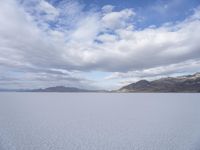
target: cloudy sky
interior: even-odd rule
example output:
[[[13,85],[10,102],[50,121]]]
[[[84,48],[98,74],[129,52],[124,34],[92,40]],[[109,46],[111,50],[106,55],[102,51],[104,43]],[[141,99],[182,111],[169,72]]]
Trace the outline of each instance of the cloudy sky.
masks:
[[[91,0],[0,0],[0,88],[40,88],[59,85],[93,89],[116,89],[124,85],[143,79],[151,80],[156,78],[189,74],[200,71],[200,0]]]

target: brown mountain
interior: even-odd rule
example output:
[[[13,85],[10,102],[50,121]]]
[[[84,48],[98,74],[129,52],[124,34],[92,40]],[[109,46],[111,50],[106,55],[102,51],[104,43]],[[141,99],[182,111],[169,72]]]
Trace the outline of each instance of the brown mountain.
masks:
[[[142,80],[135,83],[130,84],[119,89],[118,92],[157,92],[176,92],[181,93],[186,92],[200,92],[200,73],[196,73],[196,74],[184,76],[177,77],[173,77],[163,78],[156,80],[152,81]]]

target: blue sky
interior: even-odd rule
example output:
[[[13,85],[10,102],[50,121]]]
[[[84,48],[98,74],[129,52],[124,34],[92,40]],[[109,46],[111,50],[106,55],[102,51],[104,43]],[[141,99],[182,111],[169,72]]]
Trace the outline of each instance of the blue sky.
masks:
[[[117,0],[109,0],[111,1],[105,0],[79,0],[80,4],[82,4],[85,6],[85,10],[87,10],[95,7],[96,9],[100,9],[104,6],[109,4],[115,6],[116,10],[119,10],[127,8],[133,8],[137,13],[138,17],[144,18],[141,22],[137,22],[138,28],[143,28],[152,25],[160,26],[162,24],[166,22],[171,22],[184,20],[187,16],[191,15],[192,11],[192,9],[198,6],[200,2],[198,1],[200,0],[121,0],[123,1]],[[63,0],[50,0],[48,1],[54,5],[55,5],[62,1]]]
[[[110,89],[116,89],[122,86],[142,79],[153,80],[161,77],[183,75],[198,72],[200,68],[200,47],[199,43],[200,35],[200,0],[153,0],[149,1],[139,0],[112,0],[110,1],[102,0],[8,0],[6,1],[0,1],[0,50],[1,54],[0,59],[0,88],[37,88],[61,85],[85,88]]]

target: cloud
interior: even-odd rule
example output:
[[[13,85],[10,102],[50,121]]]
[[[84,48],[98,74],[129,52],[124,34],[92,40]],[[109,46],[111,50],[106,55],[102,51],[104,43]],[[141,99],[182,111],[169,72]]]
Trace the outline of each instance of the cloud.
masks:
[[[115,7],[112,5],[106,5],[102,7],[102,12],[105,13],[109,13],[113,11]]]
[[[117,89],[128,84],[139,81],[140,80],[146,79],[147,80],[153,80],[166,77],[174,77],[191,74],[197,72],[199,69],[200,71],[200,60],[198,59],[196,60],[191,60],[175,64],[174,64],[163,66],[156,67],[147,69],[131,71],[125,72],[126,73],[121,72],[117,72],[113,73],[105,78],[104,79],[105,81],[103,82],[107,82],[108,81],[113,83],[114,84],[112,88]]]
[[[131,9],[124,9],[124,10],[117,12],[113,12],[111,11],[105,14],[102,18],[102,23],[104,24],[105,28],[112,29],[123,28],[127,26],[128,22],[135,14],[133,10]]]
[[[85,10],[83,5],[75,1],[62,1],[55,5],[45,0],[29,1],[22,1],[8,0],[6,1],[0,1],[0,66],[0,71],[5,73],[1,76],[7,84],[5,77],[7,76],[14,79],[21,84],[28,85],[28,81],[34,81],[36,86],[63,83],[77,86],[86,83],[93,86],[93,81],[91,81],[89,76],[85,78],[80,77],[81,72],[100,71],[114,73],[109,79],[121,79],[121,77],[132,79],[138,79],[138,76],[143,77],[151,76],[151,74],[146,74],[147,70],[154,72],[159,71],[161,72],[155,75],[157,76],[167,75],[175,73],[180,64],[183,64],[180,71],[188,70],[189,66],[188,62],[198,63],[200,58],[200,46],[199,42],[200,36],[200,10],[198,6],[192,15],[180,22],[168,22],[158,27],[152,26],[143,29],[139,29],[135,27],[137,13],[132,8],[128,8],[117,11],[113,5],[107,5],[100,9],[92,9]],[[191,71],[198,71],[198,67],[195,65]],[[68,73],[63,75],[63,71]],[[161,71],[164,67],[165,72]],[[18,77],[14,78],[17,73]]]
[[[111,79],[118,79],[120,78],[125,80],[133,78],[137,78],[137,80],[140,79],[144,78],[149,79],[157,77],[170,75],[175,74],[182,74],[195,72],[195,71],[200,69],[200,60],[188,60],[190,61],[180,62],[182,63],[173,64],[165,66],[161,66],[147,69],[132,71],[127,72],[125,73],[121,73],[117,72],[112,74],[112,75],[105,78],[106,79],[110,80]]]
[[[53,6],[49,3],[44,0],[40,1],[38,8],[38,10],[40,10],[42,14],[43,12],[46,17],[44,18],[47,20],[53,20],[59,15],[59,11]]]

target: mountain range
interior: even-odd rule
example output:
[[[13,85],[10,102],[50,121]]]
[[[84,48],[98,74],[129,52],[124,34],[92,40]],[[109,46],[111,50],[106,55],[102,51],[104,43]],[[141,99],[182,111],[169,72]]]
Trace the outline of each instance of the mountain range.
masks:
[[[58,86],[54,86],[56,87],[50,87],[42,89],[39,89],[29,90],[29,92],[102,92],[104,91],[97,90],[93,90],[83,89],[72,87]]]
[[[131,92],[137,93],[148,92],[146,93],[156,92],[169,93],[167,92],[188,93],[195,92],[193,93],[200,92],[200,73],[196,73],[196,74],[184,76],[176,77],[171,77],[163,78],[156,80],[153,81],[141,80],[135,83],[130,84],[119,89],[117,92],[128,92],[133,93]]]
[[[69,92],[73,93],[74,92],[81,92],[79,93],[86,92],[105,92],[107,91],[99,90],[91,90],[78,88],[72,87],[59,86],[55,86],[55,87],[42,88],[36,89],[0,89],[0,92],[58,92],[62,93]]]
[[[72,87],[58,86],[45,88],[35,89],[0,89],[0,92],[73,92],[91,92],[97,92],[101,93],[110,92],[116,93],[114,92],[121,93],[174,93],[199,93],[200,91],[200,73],[196,73],[192,75],[191,75],[175,77],[168,77],[155,80],[151,81],[143,80],[137,81],[139,82],[132,83],[121,88],[117,90],[110,91],[102,90],[91,90],[78,88]]]

